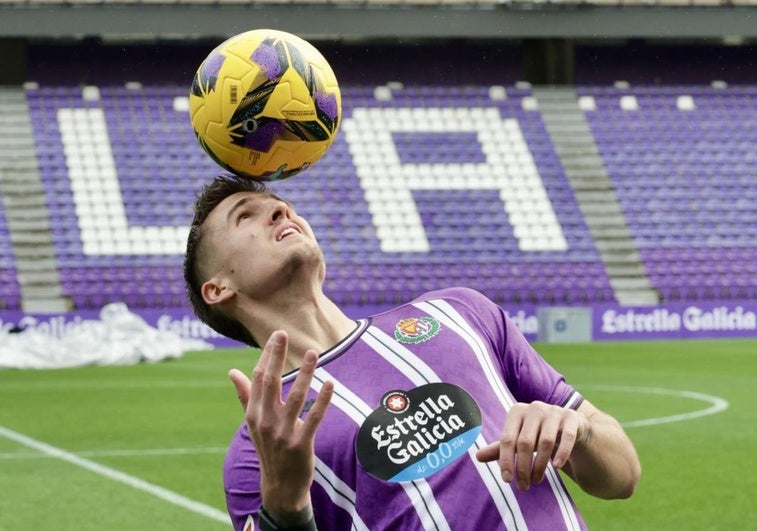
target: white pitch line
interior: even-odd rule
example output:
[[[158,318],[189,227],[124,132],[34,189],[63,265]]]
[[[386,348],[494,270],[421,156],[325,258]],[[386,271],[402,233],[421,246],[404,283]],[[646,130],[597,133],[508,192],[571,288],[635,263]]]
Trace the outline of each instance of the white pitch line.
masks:
[[[681,414],[623,422],[623,427],[641,427],[688,420],[718,413],[726,410],[729,406],[729,402],[722,398],[715,396],[693,391],[668,389],[664,388],[602,385],[587,385],[580,387],[599,390],[635,393],[658,394],[662,395],[675,396],[706,402],[711,404],[711,406],[703,409]]]
[[[159,380],[134,382],[130,381],[106,381],[102,382],[69,380],[61,381],[17,382],[3,382],[0,392],[11,391],[35,391],[51,389],[80,389],[89,390],[111,389],[170,388],[215,388],[228,387],[232,385],[219,378],[218,380],[172,381],[163,381]]]
[[[190,499],[164,488],[81,457],[32,438],[2,426],[0,426],[0,436],[38,451],[55,458],[62,460],[100,475],[112,480],[142,491],[168,502],[221,523],[230,524],[230,519],[226,513],[204,504]]]
[[[70,453],[79,457],[140,457],[163,456],[184,455],[215,454],[226,453],[227,447],[217,447],[179,448],[130,449],[90,450],[75,452]],[[4,459],[8,460],[23,459],[43,459],[56,457],[38,452],[6,452],[0,454],[0,460]]]

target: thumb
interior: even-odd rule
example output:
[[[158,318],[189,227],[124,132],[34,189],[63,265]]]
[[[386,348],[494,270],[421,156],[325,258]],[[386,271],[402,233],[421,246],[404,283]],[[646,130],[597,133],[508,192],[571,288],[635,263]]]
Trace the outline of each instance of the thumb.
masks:
[[[499,458],[499,441],[492,443],[485,447],[480,449],[476,453],[476,457],[479,462],[488,462],[496,460]]]
[[[246,410],[250,397],[251,381],[243,372],[237,369],[232,369],[228,372],[228,376],[236,389],[237,395],[243,410]]]

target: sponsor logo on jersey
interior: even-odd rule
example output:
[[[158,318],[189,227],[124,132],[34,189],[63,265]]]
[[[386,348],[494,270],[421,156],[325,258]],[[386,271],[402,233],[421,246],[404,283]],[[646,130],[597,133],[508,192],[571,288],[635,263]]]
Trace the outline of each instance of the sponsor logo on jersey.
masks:
[[[382,400],[382,404],[386,410],[391,413],[398,414],[405,412],[409,406],[409,402],[405,393],[400,391],[394,391],[386,394]]]
[[[413,344],[420,343],[428,340],[435,336],[440,330],[440,325],[438,321],[431,317],[426,316],[419,318],[409,318],[403,319],[396,324],[394,334],[396,340],[402,343]]]
[[[481,431],[481,412],[474,399],[462,388],[448,383],[431,383],[408,391],[393,390],[383,395],[378,408],[369,415],[360,427],[356,444],[358,459],[367,472],[380,479],[393,482],[411,481],[427,477],[443,469],[465,454]]]

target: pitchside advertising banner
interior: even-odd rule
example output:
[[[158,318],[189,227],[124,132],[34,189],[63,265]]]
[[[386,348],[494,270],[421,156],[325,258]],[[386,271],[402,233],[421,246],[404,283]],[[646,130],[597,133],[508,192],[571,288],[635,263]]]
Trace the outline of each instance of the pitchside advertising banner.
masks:
[[[714,338],[757,337],[757,301],[748,301],[736,302],[731,301],[719,303],[715,302],[667,305],[656,307],[631,307],[601,306],[593,309],[593,327],[592,336],[594,340],[690,338]]]
[[[592,315],[591,324],[591,338],[595,341],[659,339],[679,339],[757,337],[757,301],[728,301],[724,302],[686,303],[644,307],[627,307],[615,305],[599,305],[588,307]],[[239,343],[219,335],[201,322],[187,309],[143,310],[137,312],[149,325],[161,330],[171,331],[185,338],[204,340],[218,347],[241,347]],[[99,319],[99,311],[58,314],[27,314],[20,312],[0,312],[0,329],[4,333],[30,328],[53,337],[62,337],[70,330],[85,321]],[[538,310],[536,306],[504,308],[529,341],[536,341],[539,329]],[[346,309],[349,316],[360,318],[385,308],[362,308]],[[557,319],[553,326],[568,326]]]

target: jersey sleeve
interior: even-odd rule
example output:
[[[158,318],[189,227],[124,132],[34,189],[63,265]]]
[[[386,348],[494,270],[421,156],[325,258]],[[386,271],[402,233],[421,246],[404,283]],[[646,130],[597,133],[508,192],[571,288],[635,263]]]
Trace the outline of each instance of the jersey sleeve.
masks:
[[[534,349],[514,323],[501,309],[502,315],[502,320],[505,331],[505,342],[499,353],[505,381],[518,401],[527,403],[537,400],[555,405],[577,409],[583,400],[582,396],[570,385],[566,381],[563,375],[553,367]]]
[[[260,482],[260,471],[258,457],[247,431],[246,424],[243,424],[235,434],[225,458],[223,480],[228,512],[235,531],[252,531],[259,528],[256,523],[261,505]]]

